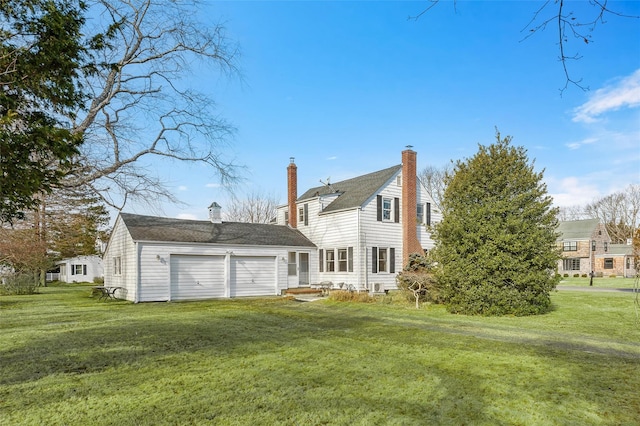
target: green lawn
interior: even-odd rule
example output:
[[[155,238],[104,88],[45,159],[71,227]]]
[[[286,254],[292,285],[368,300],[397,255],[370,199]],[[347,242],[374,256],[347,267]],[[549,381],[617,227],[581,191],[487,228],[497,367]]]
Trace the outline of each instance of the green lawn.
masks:
[[[450,315],[441,306],[426,306],[419,310],[384,299],[377,303],[359,304],[324,301],[303,303],[281,298],[233,300],[181,303],[149,303],[136,305],[122,301],[99,301],[89,297],[89,286],[73,285],[43,288],[40,295],[0,297],[0,425],[189,425],[193,424],[288,425],[626,425],[640,424],[640,333],[633,293],[567,291],[553,293],[554,310],[545,316],[482,318]]]
[[[632,289],[636,283],[636,278],[608,277],[594,277],[593,282],[593,287],[604,288],[619,288]],[[581,277],[562,277],[559,286],[589,287],[590,283],[590,279]]]

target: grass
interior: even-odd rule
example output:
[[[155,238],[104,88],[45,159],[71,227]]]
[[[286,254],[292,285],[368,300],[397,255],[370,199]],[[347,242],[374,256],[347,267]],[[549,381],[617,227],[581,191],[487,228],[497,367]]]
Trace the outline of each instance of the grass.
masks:
[[[602,288],[608,288],[633,289],[636,278],[609,277],[593,277],[593,287]],[[589,287],[590,279],[582,277],[562,277],[559,285],[562,286]]]
[[[43,288],[40,295],[1,297],[0,302],[0,425],[161,425],[165,424],[400,425],[448,424],[455,425],[619,425],[640,423],[640,331],[632,293],[557,292],[552,295],[554,310],[544,316],[483,318],[449,315],[441,306],[425,306],[419,310],[383,298],[377,303],[349,303],[330,301],[303,303],[281,298],[133,304],[122,301],[98,301],[89,297],[89,286],[69,285]]]

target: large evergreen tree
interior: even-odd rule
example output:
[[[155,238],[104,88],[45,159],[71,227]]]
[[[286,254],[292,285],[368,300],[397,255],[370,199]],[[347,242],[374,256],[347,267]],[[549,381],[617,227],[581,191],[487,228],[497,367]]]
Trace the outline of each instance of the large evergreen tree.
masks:
[[[81,133],[71,131],[69,122],[63,122],[62,116],[70,114],[82,104],[82,93],[76,81],[80,74],[84,52],[81,30],[84,20],[83,16],[84,4],[79,0],[16,0],[12,1],[0,1],[0,221],[11,221],[25,210],[35,207],[38,203],[36,194],[49,191],[66,173],[82,139]]]
[[[438,262],[438,282],[449,310],[456,313],[487,315],[526,315],[543,313],[550,308],[550,291],[558,284],[554,271],[559,254],[556,248],[556,212],[542,180],[543,174],[535,172],[524,148],[511,146],[511,137],[502,138],[496,131],[496,142],[488,146],[479,145],[479,151],[472,158],[456,163],[453,174],[447,176],[447,185],[442,202],[443,221],[436,226],[436,248],[433,255]]]

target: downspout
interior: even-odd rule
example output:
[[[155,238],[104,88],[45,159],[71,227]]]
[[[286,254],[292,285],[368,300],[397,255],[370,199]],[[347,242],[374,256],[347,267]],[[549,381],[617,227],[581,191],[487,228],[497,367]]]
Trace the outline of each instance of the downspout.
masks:
[[[357,257],[359,261],[361,257],[361,244],[360,231],[361,233],[360,219],[361,207],[358,207],[357,212],[357,240],[358,255]],[[362,282],[361,269],[359,266],[357,269],[357,276],[358,288],[362,287]],[[360,260],[358,263],[361,264]]]
[[[135,281],[136,279],[135,285],[136,293],[134,299],[134,303],[139,303],[140,299],[139,296],[141,287],[140,283],[141,279],[140,263],[140,251],[139,244],[136,240],[135,244],[136,258],[135,272],[136,271],[135,277],[136,275]]]

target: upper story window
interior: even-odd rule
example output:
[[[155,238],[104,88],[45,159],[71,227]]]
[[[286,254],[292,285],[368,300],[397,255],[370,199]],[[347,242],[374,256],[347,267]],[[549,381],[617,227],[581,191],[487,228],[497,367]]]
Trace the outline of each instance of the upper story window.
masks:
[[[577,251],[577,243],[578,242],[574,241],[563,242],[563,251]]]
[[[607,252],[608,250],[608,243],[606,242],[604,242],[604,252]]]
[[[424,205],[422,204],[417,204],[417,209],[416,213],[417,223],[419,224],[423,224],[424,222]]]
[[[382,220],[385,221],[391,221],[392,219],[392,199],[390,198],[383,198],[382,216]]]
[[[592,251],[596,251],[596,240],[592,240],[591,245],[591,249]]]
[[[384,197],[381,195],[377,195],[377,207],[377,221],[391,222],[391,221],[399,223],[400,219],[400,200],[398,197],[394,198],[388,197]]]
[[[303,224],[305,223],[305,211],[304,207],[299,207],[298,212],[298,223]]]

